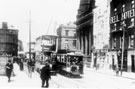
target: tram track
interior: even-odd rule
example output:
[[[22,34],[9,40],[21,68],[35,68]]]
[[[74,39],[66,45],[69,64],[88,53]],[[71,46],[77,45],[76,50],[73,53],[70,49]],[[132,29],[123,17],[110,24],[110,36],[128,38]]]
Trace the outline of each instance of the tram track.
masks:
[[[69,88],[88,88],[88,86],[84,85],[83,81],[79,81],[83,79],[79,79],[69,78],[58,74],[57,77],[58,75],[59,81],[63,82],[63,80],[66,84],[66,87],[73,86],[71,87]]]

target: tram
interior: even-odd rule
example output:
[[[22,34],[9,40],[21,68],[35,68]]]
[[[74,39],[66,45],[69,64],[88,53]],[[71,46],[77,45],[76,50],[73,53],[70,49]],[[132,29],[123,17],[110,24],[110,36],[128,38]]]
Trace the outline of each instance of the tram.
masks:
[[[50,65],[51,73],[51,75],[56,75],[57,73],[56,69],[54,67],[56,64],[55,60],[54,62],[54,57],[53,57],[55,52],[51,51],[44,51],[43,53],[36,55],[36,66],[35,64],[36,70],[39,74],[40,73],[40,69],[44,66],[45,61],[48,60]]]
[[[77,51],[73,51],[75,52],[60,53],[57,53],[56,56],[57,63],[58,69],[58,73],[59,73],[68,77],[75,78],[81,78],[83,73],[83,54],[79,53],[78,55]]]

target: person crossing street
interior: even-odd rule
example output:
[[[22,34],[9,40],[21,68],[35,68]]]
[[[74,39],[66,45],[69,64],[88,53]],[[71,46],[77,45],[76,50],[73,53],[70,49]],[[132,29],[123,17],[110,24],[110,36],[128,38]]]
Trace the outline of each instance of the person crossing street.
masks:
[[[51,75],[49,63],[50,62],[46,61],[44,66],[42,67],[40,77],[42,81],[42,86],[40,87],[47,87],[48,89],[49,85],[49,79],[51,79]],[[46,83],[46,86],[43,85]]]

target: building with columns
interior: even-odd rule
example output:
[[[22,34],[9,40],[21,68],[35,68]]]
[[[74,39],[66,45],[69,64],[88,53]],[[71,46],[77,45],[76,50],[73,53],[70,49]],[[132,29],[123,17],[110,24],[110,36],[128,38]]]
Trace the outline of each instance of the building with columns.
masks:
[[[80,3],[78,11],[76,24],[77,26],[77,31],[76,29],[77,35],[77,49],[82,51],[82,52],[84,55],[84,59],[86,62],[87,63],[91,63],[91,56],[93,44],[93,13],[92,11],[94,7],[95,0],[80,0]]]

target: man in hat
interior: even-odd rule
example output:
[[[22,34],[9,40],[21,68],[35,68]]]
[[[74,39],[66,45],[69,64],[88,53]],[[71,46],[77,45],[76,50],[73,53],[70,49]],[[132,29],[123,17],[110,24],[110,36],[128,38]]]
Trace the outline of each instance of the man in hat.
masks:
[[[8,78],[8,82],[10,82],[10,79],[13,68],[13,64],[12,64],[11,60],[8,60],[8,62],[5,67],[6,69],[6,74]]]
[[[48,61],[46,61],[44,66],[42,67],[40,77],[42,81],[42,87],[44,87],[45,82],[46,84],[45,88],[46,87],[49,87],[49,79],[51,79],[50,67]]]

